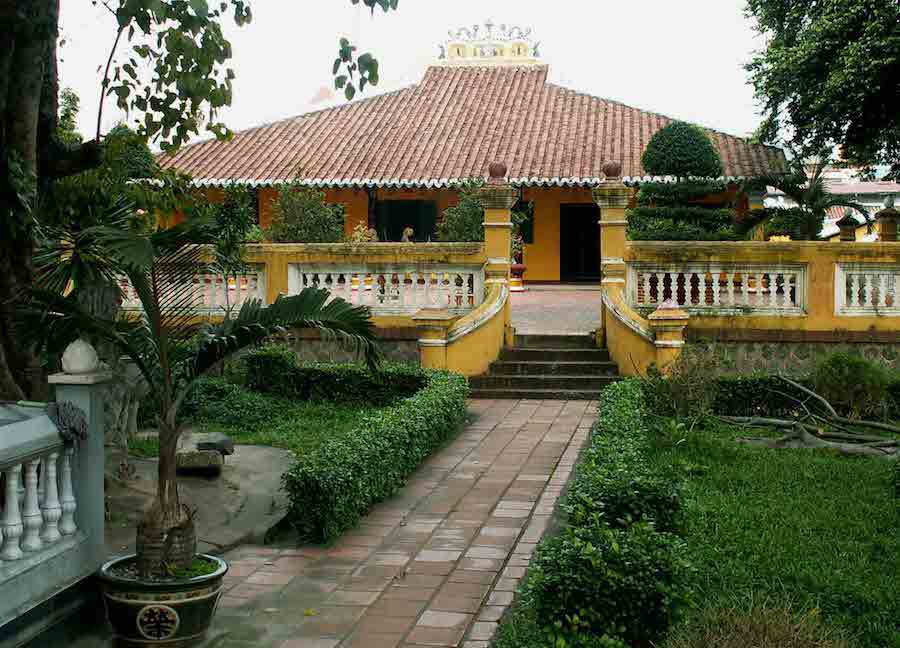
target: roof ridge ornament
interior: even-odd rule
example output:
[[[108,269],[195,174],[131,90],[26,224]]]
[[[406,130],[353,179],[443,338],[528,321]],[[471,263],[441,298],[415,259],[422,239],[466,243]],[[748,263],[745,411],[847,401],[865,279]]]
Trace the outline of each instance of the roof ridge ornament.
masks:
[[[488,19],[484,24],[448,30],[448,38],[439,44],[439,63],[447,66],[522,65],[535,64],[539,63],[539,41],[534,40],[531,27],[526,29],[515,25],[497,24]]]

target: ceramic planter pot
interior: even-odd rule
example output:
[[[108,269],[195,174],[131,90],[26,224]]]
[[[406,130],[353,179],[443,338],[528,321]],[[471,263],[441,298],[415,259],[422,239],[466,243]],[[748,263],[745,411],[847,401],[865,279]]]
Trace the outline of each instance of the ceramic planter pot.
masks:
[[[107,616],[115,637],[116,645],[125,648],[156,646],[168,648],[181,648],[195,645],[203,640],[212,621],[222,590],[223,578],[228,571],[227,563],[218,557],[201,555],[219,565],[214,573],[176,582],[156,582],[124,577],[111,573],[112,568],[135,557],[131,555],[114,559],[104,564],[99,573]]]
[[[521,292],[525,290],[524,285],[523,276],[528,267],[521,263],[513,263],[510,267],[510,290],[513,292]]]

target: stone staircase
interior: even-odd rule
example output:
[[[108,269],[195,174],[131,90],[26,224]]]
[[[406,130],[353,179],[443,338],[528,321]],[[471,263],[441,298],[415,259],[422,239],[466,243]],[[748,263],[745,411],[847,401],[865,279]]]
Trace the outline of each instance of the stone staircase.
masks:
[[[612,362],[606,349],[597,348],[592,337],[588,335],[518,335],[514,348],[504,348],[498,360],[492,364],[487,374],[469,378],[473,398],[498,399],[578,400],[595,400],[603,388],[618,378],[618,367]]]

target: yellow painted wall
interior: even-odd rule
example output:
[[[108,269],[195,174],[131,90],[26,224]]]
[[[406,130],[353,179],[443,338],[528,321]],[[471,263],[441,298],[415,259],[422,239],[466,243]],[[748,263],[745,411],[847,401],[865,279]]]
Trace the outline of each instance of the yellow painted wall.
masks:
[[[898,326],[897,317],[867,316],[840,317],[835,315],[835,263],[860,263],[894,265],[900,264],[900,243],[824,242],[670,242],[630,241],[626,248],[625,260],[677,265],[681,263],[701,264],[721,262],[756,265],[805,264],[807,276],[806,315],[800,316],[786,315],[740,315],[713,317],[702,315],[691,316],[689,328],[693,331],[734,329],[801,331],[896,331]]]

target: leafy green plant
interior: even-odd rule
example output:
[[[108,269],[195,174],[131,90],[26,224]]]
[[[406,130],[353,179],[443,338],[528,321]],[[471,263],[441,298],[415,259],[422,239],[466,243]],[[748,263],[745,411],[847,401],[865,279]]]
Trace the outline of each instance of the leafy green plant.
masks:
[[[471,181],[460,186],[458,203],[443,212],[442,219],[437,228],[437,237],[438,241],[455,242],[484,241],[484,211],[478,196],[478,190],[485,184],[480,181]]]
[[[819,238],[829,210],[835,207],[842,207],[854,210],[861,214],[866,222],[871,222],[867,208],[859,202],[831,193],[824,175],[828,162],[828,153],[822,153],[820,161],[813,166],[812,173],[808,174],[802,159],[796,159],[785,173],[769,174],[753,179],[750,185],[760,187],[772,186],[781,191],[797,205],[789,209],[774,208],[757,212],[770,233],[782,233],[790,235],[794,240],[815,240]]]
[[[628,237],[632,240],[740,240],[744,235],[733,226],[734,211],[730,209],[710,208],[695,206],[651,207],[640,206],[627,211]]]
[[[662,638],[682,607],[689,603],[692,571],[686,558],[686,546],[674,535],[660,533],[648,526],[639,524],[623,530],[594,525],[567,529],[559,535],[540,545],[530,565],[528,586],[537,617],[541,619],[554,646],[559,638],[590,636],[619,638],[628,645],[645,646]]]
[[[190,222],[145,236],[113,228],[96,229],[101,248],[109,256],[109,265],[127,278],[143,306],[138,316],[111,321],[90,314],[73,297],[42,289],[33,289],[20,312],[24,329],[34,336],[38,348],[62,349],[79,335],[92,335],[112,345],[133,361],[159,408],[156,414],[160,443],[157,496],[137,527],[137,561],[142,577],[158,573],[165,563],[187,568],[196,553],[196,534],[192,513],[179,496],[175,475],[177,442],[185,423],[180,415],[182,406],[196,382],[234,353],[258,343],[286,327],[314,327],[354,343],[374,368],[380,359],[369,309],[332,298],[328,291],[310,288],[295,296],[281,297],[267,307],[258,300],[247,300],[235,316],[214,324],[201,318],[191,289],[195,275],[204,268],[208,231]],[[171,543],[172,537],[181,537],[181,542]]]
[[[883,367],[860,356],[847,353],[833,353],[817,365],[812,377],[815,390],[840,410],[846,412],[853,418],[860,418],[870,415],[883,414],[887,405],[890,377]]]
[[[646,173],[656,176],[672,176],[678,178],[718,178],[724,173],[720,155],[707,132],[698,126],[680,121],[674,121],[654,133],[642,155],[642,165]]]
[[[298,458],[297,462],[282,478],[291,502],[288,518],[304,539],[323,542],[331,541],[344,531],[354,526],[371,505],[392,495],[425,458],[457,432],[464,421],[469,390],[465,377],[444,372],[422,370],[426,377],[425,385],[414,394],[376,413],[361,413],[352,434],[326,439],[317,448]]]
[[[683,205],[705,199],[712,195],[723,194],[729,189],[723,181],[698,180],[672,183],[660,182],[647,182],[641,184],[637,196],[638,205],[645,206],[670,206]]]
[[[289,399],[306,401],[363,402],[379,405],[385,405],[410,396],[423,387],[427,381],[427,374],[416,365],[383,363],[377,373],[370,372],[367,367],[358,364],[298,363],[295,352],[285,345],[270,344],[248,353],[244,360],[246,367],[246,386],[256,391]]]
[[[344,225],[345,213],[343,205],[325,203],[325,191],[295,183],[290,183],[280,186],[278,197],[273,203],[273,215],[272,222],[266,233],[267,238],[276,243],[331,243],[343,241],[344,236]]]

